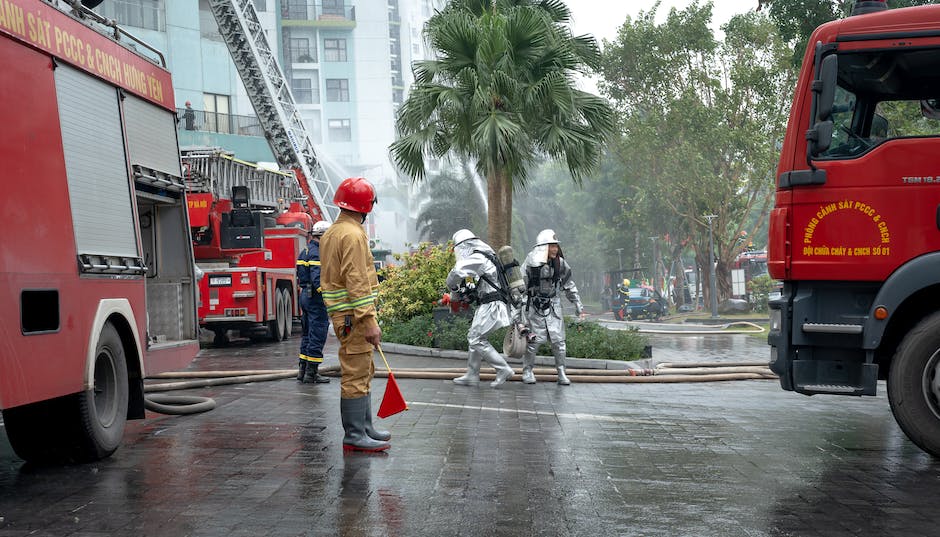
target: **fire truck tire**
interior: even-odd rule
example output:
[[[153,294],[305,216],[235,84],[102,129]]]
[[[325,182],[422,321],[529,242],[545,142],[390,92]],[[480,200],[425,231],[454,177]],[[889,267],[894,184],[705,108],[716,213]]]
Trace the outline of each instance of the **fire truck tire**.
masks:
[[[97,460],[108,456],[118,448],[123,436],[127,417],[129,393],[128,374],[124,348],[118,331],[108,322],[103,328],[99,338],[93,372],[94,384],[93,389],[80,393],[78,399],[80,412],[82,419],[80,430],[80,440],[85,446],[84,452],[85,460]]]
[[[219,347],[227,346],[230,342],[228,335],[228,330],[222,329],[218,329],[214,331],[213,345]]]
[[[903,339],[892,361],[887,384],[888,397],[893,414],[898,424],[911,441],[928,453],[940,457],[940,313],[934,313],[919,323]]]
[[[268,333],[271,339],[278,342],[284,340],[284,304],[283,295],[280,291],[280,289],[275,289],[275,319],[268,322]]]
[[[3,414],[7,435],[16,454],[24,460],[35,463],[88,462],[102,459],[112,454],[120,446],[127,420],[129,384],[123,344],[115,328],[109,323],[104,326],[100,335],[95,358],[93,389],[47,401],[4,410]]]
[[[284,298],[284,339],[288,339],[292,336],[293,328],[293,299],[289,288],[282,288],[281,291]]]

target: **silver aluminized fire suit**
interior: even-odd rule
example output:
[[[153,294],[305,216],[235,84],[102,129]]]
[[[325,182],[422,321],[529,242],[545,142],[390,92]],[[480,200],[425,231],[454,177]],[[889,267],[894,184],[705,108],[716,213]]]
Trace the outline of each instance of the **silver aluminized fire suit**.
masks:
[[[539,346],[546,341],[550,343],[558,372],[558,383],[564,385],[571,384],[565,373],[566,350],[565,327],[562,312],[561,296],[562,292],[575,307],[576,315],[580,316],[584,310],[577,287],[571,279],[572,272],[570,267],[561,255],[548,260],[548,244],[543,244],[535,247],[527,256],[523,266],[524,276],[526,280],[528,300],[526,307],[528,326],[535,337],[529,341],[523,360],[523,381],[530,384],[536,382],[532,371],[536,352]]]
[[[467,292],[474,293],[479,303],[476,309],[467,337],[469,346],[468,365],[467,373],[461,377],[454,379],[455,383],[463,385],[478,385],[481,362],[485,359],[497,372],[496,379],[490,385],[495,388],[513,376],[513,372],[502,355],[489,342],[487,338],[493,332],[510,324],[510,318],[507,304],[494,286],[498,281],[497,266],[481,252],[486,252],[495,255],[491,247],[478,238],[472,237],[455,244],[456,265],[447,276],[446,285],[451,290],[463,289]]]

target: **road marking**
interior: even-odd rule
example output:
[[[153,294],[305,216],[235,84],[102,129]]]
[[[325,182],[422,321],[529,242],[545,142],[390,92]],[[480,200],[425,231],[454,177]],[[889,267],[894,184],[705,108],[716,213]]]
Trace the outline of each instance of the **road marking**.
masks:
[[[627,423],[657,425],[676,425],[672,423],[656,420],[647,420],[625,417],[593,414],[581,413],[563,413],[503,408],[448,404],[419,402],[408,402],[409,405],[460,409],[467,410],[476,410],[523,414],[554,416],[561,418],[577,420],[586,420],[619,423]]]

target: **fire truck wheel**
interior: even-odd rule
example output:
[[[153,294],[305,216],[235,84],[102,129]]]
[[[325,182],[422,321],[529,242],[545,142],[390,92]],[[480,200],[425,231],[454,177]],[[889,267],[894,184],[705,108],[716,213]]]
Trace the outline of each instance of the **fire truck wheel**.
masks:
[[[228,335],[228,331],[223,329],[214,331],[213,345],[219,347],[227,346],[230,341]]]
[[[284,304],[283,295],[278,288],[275,292],[275,319],[268,322],[268,334],[273,341],[282,341],[284,338]]]
[[[923,450],[936,456],[940,456],[940,313],[935,313],[922,321],[906,335],[892,361],[887,384],[889,402],[896,420],[909,439]]]
[[[16,454],[24,460],[35,463],[89,462],[107,457],[116,450],[122,439],[127,417],[128,401],[128,378],[123,345],[115,328],[107,323],[100,334],[94,366],[94,385],[92,390],[5,410],[3,415],[7,436]]]
[[[284,339],[288,339],[292,336],[293,320],[293,301],[290,289],[286,288],[281,289],[284,299]]]
[[[80,441],[85,447],[82,459],[87,460],[97,460],[108,456],[118,448],[122,439],[127,417],[129,392],[127,366],[123,344],[116,329],[109,323],[103,327],[98,343],[93,374],[94,385],[92,389],[79,394],[78,401],[81,423],[79,431]]]

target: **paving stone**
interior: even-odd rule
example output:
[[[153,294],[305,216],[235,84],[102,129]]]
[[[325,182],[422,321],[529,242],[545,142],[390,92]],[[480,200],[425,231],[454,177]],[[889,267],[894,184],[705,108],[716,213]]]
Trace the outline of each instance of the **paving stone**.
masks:
[[[72,536],[131,535],[229,537],[244,535],[469,536],[750,536],[935,535],[940,519],[934,500],[940,490],[940,464],[914,447],[893,422],[882,384],[877,398],[806,397],[782,391],[775,380],[677,384],[506,384],[498,389],[458,386],[446,380],[397,379],[410,410],[377,423],[393,432],[392,449],[380,455],[342,453],[338,382],[309,386],[288,379],[179,392],[214,397],[217,409],[190,417],[149,414],[146,420],[129,422],[123,445],[112,458],[93,464],[51,468],[24,466],[0,437],[0,537],[29,535]],[[195,370],[295,368],[297,340],[278,343],[204,349],[191,368]],[[461,359],[386,353],[393,367],[464,367]],[[377,409],[385,388],[384,378],[373,383],[373,410]],[[335,339],[328,340],[326,365],[336,365]]]

